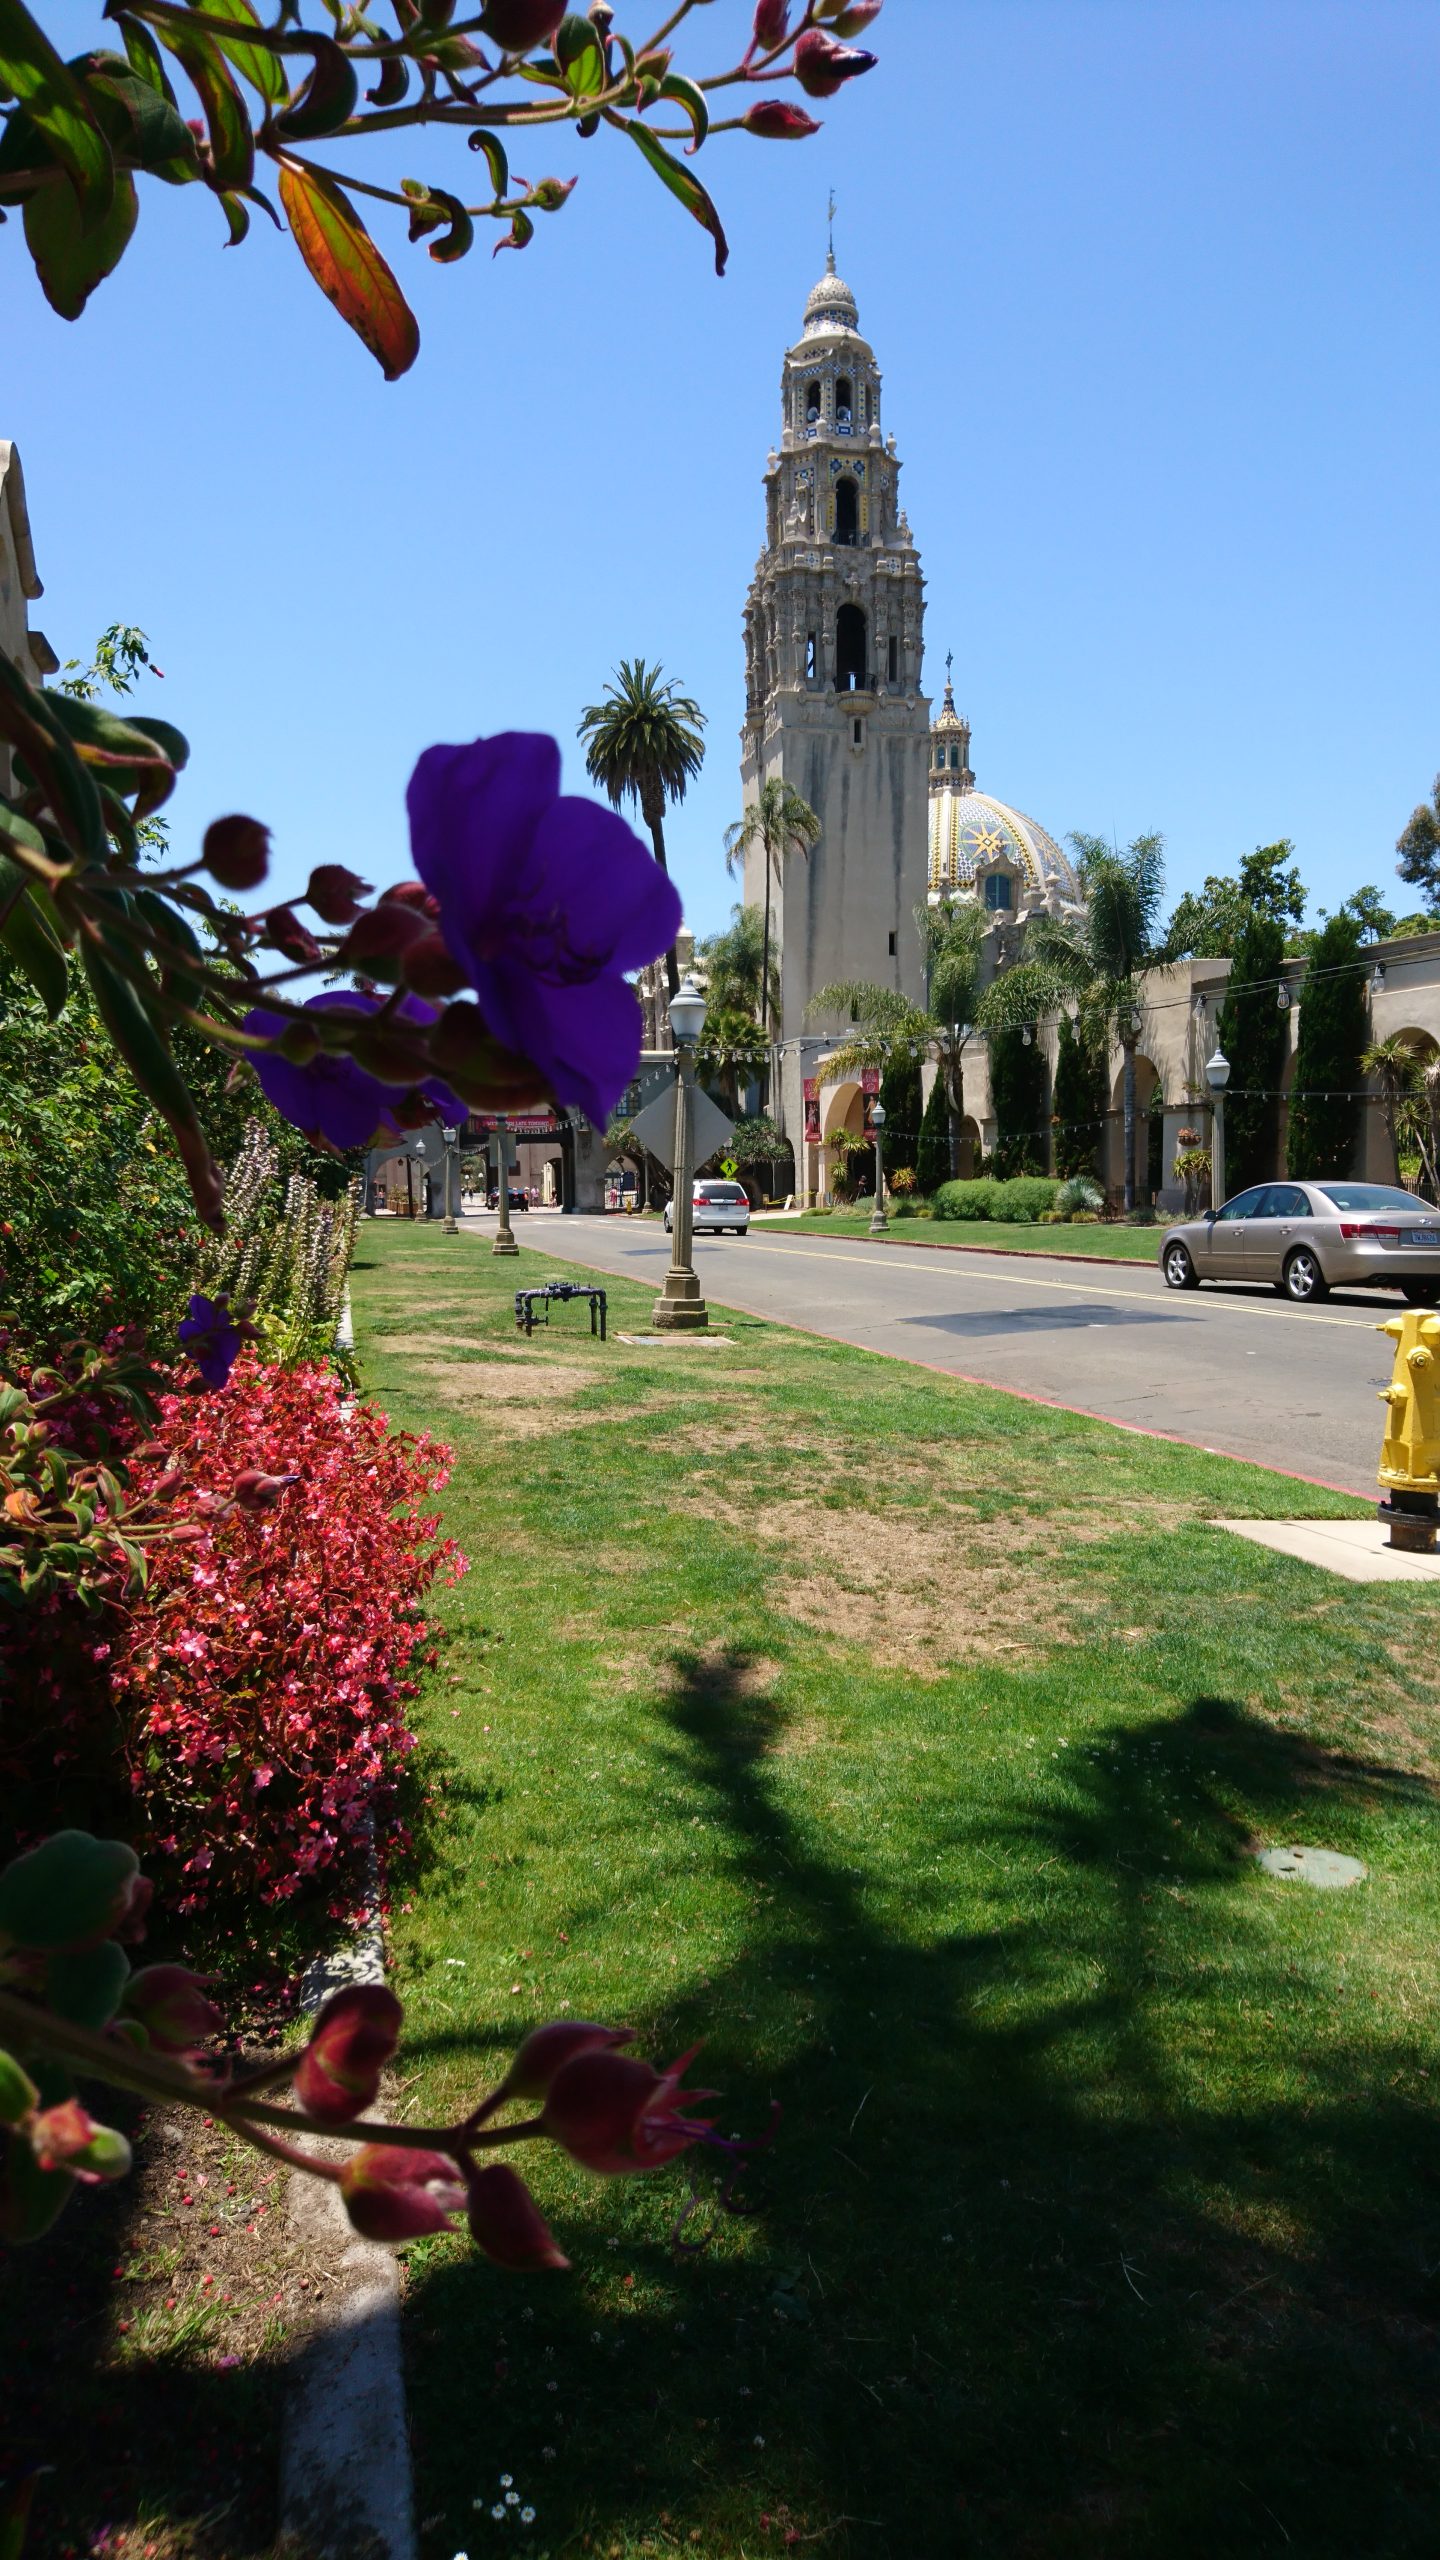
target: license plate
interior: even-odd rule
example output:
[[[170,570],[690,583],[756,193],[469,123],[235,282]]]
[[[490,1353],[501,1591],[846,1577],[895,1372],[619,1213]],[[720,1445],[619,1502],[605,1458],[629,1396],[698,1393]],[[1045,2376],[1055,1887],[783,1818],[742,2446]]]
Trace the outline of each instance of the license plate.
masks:
[[[1440,1229],[1432,1228],[1418,1228],[1402,1231],[1402,1242],[1405,1246],[1440,1248]]]

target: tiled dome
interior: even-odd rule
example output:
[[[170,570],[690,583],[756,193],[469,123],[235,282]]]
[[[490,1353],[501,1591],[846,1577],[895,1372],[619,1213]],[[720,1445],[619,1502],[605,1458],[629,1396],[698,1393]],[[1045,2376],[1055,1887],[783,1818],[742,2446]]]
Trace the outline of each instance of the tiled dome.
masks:
[[[836,330],[858,331],[858,307],[852,289],[835,273],[833,251],[827,262],[827,271],[808,296],[805,308],[805,334],[816,335]]]

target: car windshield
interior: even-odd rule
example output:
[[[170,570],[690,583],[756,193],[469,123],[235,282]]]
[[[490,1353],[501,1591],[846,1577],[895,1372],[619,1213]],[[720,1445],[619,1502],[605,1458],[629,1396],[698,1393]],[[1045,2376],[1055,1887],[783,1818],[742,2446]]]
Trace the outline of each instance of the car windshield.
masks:
[[[702,1196],[708,1200],[718,1202],[739,1202],[747,1197],[741,1186],[725,1183],[706,1182],[699,1186]]]
[[[1437,1214],[1429,1206],[1398,1187],[1365,1183],[1327,1183],[1320,1187],[1323,1198],[1343,1212],[1364,1212],[1402,1209],[1430,1216]]]

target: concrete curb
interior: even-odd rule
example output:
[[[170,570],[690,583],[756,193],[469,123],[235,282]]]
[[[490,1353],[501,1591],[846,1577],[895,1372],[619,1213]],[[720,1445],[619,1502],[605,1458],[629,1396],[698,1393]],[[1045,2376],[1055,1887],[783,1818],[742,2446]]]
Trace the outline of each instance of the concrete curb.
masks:
[[[994,1258],[1015,1258],[1030,1262],[1061,1261],[1079,1265],[1131,1269],[1155,1268],[1159,1256],[1147,1257],[1071,1252],[1045,1248],[1007,1247],[962,1243],[926,1237],[825,1234],[822,1230],[802,1227],[797,1230],[814,1241],[854,1244],[894,1245],[902,1248],[978,1254]],[[764,1221],[752,1220],[752,1232],[757,1225],[763,1227]],[[794,1227],[795,1221],[776,1221]]]
[[[309,2560],[416,2560],[417,2547],[403,2373],[400,2263],[390,2250],[364,2241],[351,2229],[334,2184],[295,2174],[288,2183],[286,2207],[292,2238],[306,2253],[322,2259],[333,2278],[324,2304],[291,2372],[283,2416],[280,2471],[281,2548],[296,2547]],[[301,2011],[312,2016],[333,1993],[352,1984],[382,1983],[385,1969],[376,1872],[371,1864],[371,1914],[353,1941],[307,1967],[300,1989]]]

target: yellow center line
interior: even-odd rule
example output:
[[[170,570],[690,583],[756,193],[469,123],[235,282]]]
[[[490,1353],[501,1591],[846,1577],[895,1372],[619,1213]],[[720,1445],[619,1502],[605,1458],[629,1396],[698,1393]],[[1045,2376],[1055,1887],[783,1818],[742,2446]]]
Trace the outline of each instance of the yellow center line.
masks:
[[[960,1268],[955,1277],[996,1286],[1017,1286],[1084,1297],[1103,1296],[1155,1305],[1158,1292],[1133,1290],[1099,1280],[1088,1285],[1006,1272],[1002,1282],[997,1275]],[[867,1267],[916,1271],[916,1266],[905,1266],[893,1249],[882,1254],[847,1254],[836,1257],[831,1242],[822,1239],[813,1247],[786,1247],[756,1237],[752,1229],[746,1250],[815,1260],[817,1256],[850,1268]],[[1378,1330],[1372,1320],[1280,1305],[1265,1305],[1264,1313],[1271,1318],[1350,1329]],[[1207,1295],[1204,1302],[1209,1307],[1240,1315],[1255,1314],[1257,1303]],[[936,1272],[927,1270],[921,1276],[936,1278]]]

